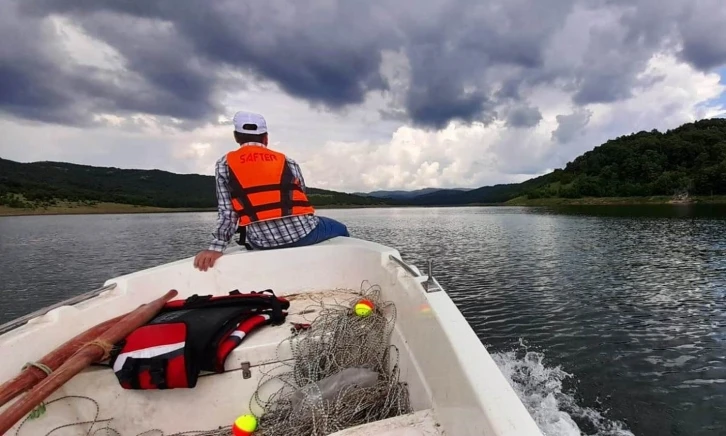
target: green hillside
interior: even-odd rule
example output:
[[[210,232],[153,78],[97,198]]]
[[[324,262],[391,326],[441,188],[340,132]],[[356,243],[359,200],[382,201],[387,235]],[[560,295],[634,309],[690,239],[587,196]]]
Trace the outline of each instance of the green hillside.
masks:
[[[631,197],[690,195],[726,195],[726,119],[712,119],[690,123],[664,133],[654,130],[650,132],[640,132],[611,140],[577,158],[563,169],[550,174],[548,183],[525,191],[527,198]]]
[[[52,206],[61,202],[96,203],[108,203],[167,208],[216,208],[215,177],[192,174],[178,174],[157,170],[133,170],[105,167],[98,167],[55,162],[21,163],[0,158],[0,205],[18,208],[32,208]],[[354,206],[395,204],[389,200],[354,195],[332,191],[310,188],[308,193],[312,203],[317,206]]]

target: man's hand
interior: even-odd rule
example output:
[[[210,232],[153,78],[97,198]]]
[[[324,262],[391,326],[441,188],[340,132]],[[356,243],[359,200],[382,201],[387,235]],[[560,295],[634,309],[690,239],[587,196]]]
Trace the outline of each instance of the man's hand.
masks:
[[[216,260],[221,257],[223,253],[218,251],[209,250],[205,250],[200,252],[195,256],[194,263],[194,267],[202,271],[206,271],[213,266]]]

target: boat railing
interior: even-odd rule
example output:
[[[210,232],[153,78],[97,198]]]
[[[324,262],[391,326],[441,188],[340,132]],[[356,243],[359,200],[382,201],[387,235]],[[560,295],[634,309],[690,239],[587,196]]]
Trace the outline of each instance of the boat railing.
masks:
[[[428,262],[428,277],[426,281],[422,285],[427,292],[435,292],[443,290],[439,283],[434,279],[433,274],[433,260],[429,259]]]
[[[23,316],[4,324],[0,325],[0,335],[10,331],[24,324],[28,321],[32,319],[46,314],[52,310],[62,306],[71,306],[77,304],[95,297],[101,293],[108,290],[114,289],[117,285],[116,283],[111,283],[109,284],[82,294],[65,300]]]
[[[433,260],[429,259],[428,262],[428,275],[426,281],[420,283],[426,292],[434,292],[444,290],[433,277]],[[392,255],[389,255],[389,258],[410,273],[414,278],[423,277],[415,271],[412,267],[402,260]]]
[[[389,258],[399,265],[403,268],[413,276],[416,277],[420,277],[420,274],[419,274],[409,265],[401,259],[398,258],[392,255],[389,255]]]

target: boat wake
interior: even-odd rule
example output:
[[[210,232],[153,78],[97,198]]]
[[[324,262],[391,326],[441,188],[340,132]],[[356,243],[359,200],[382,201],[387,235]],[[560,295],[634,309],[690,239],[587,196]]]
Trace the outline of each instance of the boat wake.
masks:
[[[635,436],[621,423],[604,417],[601,412],[591,408],[579,406],[573,394],[563,390],[563,381],[573,376],[558,367],[548,367],[543,364],[544,353],[529,351],[524,343],[520,341],[521,349],[499,353],[492,353],[492,357],[504,375],[534,419],[536,423],[545,436],[578,436],[582,435],[603,436]],[[591,430],[586,433],[578,426],[577,422]]]

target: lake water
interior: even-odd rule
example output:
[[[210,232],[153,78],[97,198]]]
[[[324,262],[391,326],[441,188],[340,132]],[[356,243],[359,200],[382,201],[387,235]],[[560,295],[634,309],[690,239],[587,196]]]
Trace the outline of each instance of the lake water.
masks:
[[[406,259],[423,268],[428,257],[434,259],[437,277],[483,341],[547,435],[726,435],[726,209],[722,207],[648,207],[642,208],[605,207],[593,208],[478,208],[325,210],[321,213],[347,223],[352,235],[398,247]],[[0,323],[95,287],[110,277],[190,256],[206,245],[216,217],[211,213],[133,215],[0,217]]]

